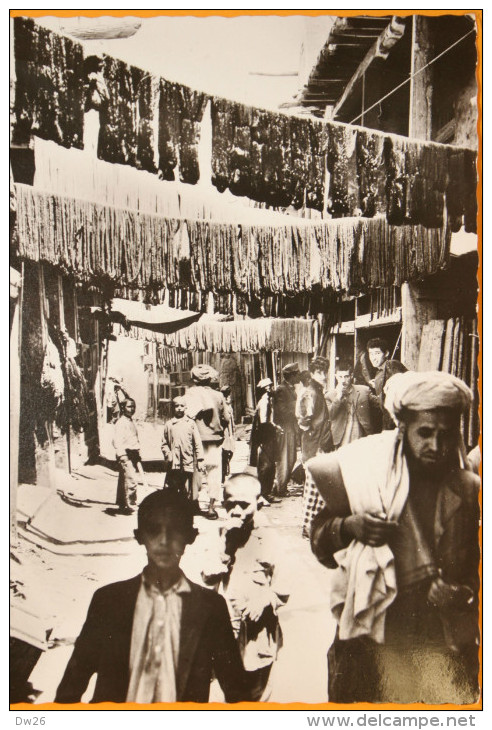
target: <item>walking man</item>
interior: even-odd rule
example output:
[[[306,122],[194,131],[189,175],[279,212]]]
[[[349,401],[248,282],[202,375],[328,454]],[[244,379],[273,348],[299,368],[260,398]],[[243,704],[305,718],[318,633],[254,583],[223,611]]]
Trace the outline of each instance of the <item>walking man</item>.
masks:
[[[346,445],[333,454],[317,456],[309,462],[310,471],[327,505],[314,520],[311,535],[312,549],[320,563],[333,570],[331,609],[339,627],[328,654],[330,702],[471,703],[478,699],[478,652],[479,478],[469,469],[459,421],[471,403],[472,393],[462,381],[444,372],[408,372],[393,376],[387,383],[385,406],[398,424],[397,430],[383,432]]]
[[[122,412],[114,427],[113,445],[115,449],[119,470],[116,499],[120,514],[132,514],[135,509],[137,497],[137,480],[136,473],[137,465],[141,463],[140,446],[137,429],[133,419],[135,411],[135,403],[133,399],[127,398],[122,405]]]
[[[214,507],[216,501],[221,499],[222,446],[224,441],[224,431],[230,421],[230,413],[222,393],[211,387],[211,382],[219,377],[215,369],[205,364],[201,364],[192,368],[191,374],[193,385],[186,391],[185,398],[187,414],[195,420],[202,442],[204,454],[205,478],[208,490],[209,504],[204,516],[213,520],[218,519],[218,514]]]
[[[300,382],[300,372],[298,363],[292,363],[285,366],[282,370],[283,381],[274,391],[272,397],[274,423],[278,427],[277,440],[276,469],[276,485],[277,495],[281,497],[287,495],[287,488],[297,457],[297,449],[298,427],[296,415],[296,405],[297,395],[295,386]]]
[[[269,504],[281,502],[273,494],[273,488],[275,479],[276,461],[276,449],[277,429],[273,421],[272,392],[272,382],[270,378],[264,378],[258,382],[257,387],[258,402],[253,419],[250,442],[250,456],[249,465],[257,468],[258,479],[261,486],[261,495]]]

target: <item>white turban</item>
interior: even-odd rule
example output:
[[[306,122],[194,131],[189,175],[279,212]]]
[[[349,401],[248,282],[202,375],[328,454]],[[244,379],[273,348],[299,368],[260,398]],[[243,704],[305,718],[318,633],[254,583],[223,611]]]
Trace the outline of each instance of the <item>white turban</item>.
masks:
[[[409,371],[396,374],[388,380],[384,389],[385,395],[385,407],[396,422],[399,420],[402,410],[406,409],[416,411],[432,410],[438,408],[449,408],[463,412],[469,407],[473,397],[470,389],[463,381],[448,373],[438,371],[418,372]]]

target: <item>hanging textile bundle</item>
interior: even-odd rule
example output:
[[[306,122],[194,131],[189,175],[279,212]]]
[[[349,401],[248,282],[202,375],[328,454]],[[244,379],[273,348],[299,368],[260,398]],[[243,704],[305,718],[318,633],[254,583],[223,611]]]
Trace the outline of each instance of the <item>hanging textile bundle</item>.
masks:
[[[181,181],[194,185],[199,180],[198,145],[200,137],[201,123],[208,99],[207,95],[176,83],[172,83],[162,79],[160,85],[159,116],[159,170],[163,179],[173,181],[175,177],[175,168],[179,163],[179,176]]]
[[[386,211],[385,198],[385,188],[386,180],[384,172],[384,136],[376,135],[368,130],[359,129],[357,133],[357,177],[359,188],[359,199],[358,204],[363,216],[370,218]]]
[[[178,161],[178,155],[177,148],[179,136],[179,118],[177,85],[161,78],[160,84],[159,105],[159,127],[158,148],[159,162],[158,164],[160,176],[165,180],[171,181],[175,180],[174,171]]]
[[[171,334],[161,334],[133,327],[128,332],[120,326],[114,331],[124,336],[158,342],[167,347],[185,351],[205,351],[217,353],[242,352],[254,352],[280,350],[292,352],[312,353],[314,345],[317,322],[313,320],[304,318],[286,319],[259,318],[222,322],[209,321],[196,323]]]
[[[100,108],[100,125],[98,145],[98,157],[108,162],[131,165],[136,167],[137,155],[138,113],[138,99],[139,89],[144,76],[144,72],[119,60],[104,55],[103,60],[103,75],[108,95],[107,101]]]
[[[17,184],[17,219],[19,254],[22,258],[50,263],[81,280],[111,283],[145,291],[150,297],[163,287],[229,296],[233,292],[245,296],[249,303],[276,294],[293,297],[312,290],[344,292],[358,292],[393,285],[432,274],[448,265],[451,227],[429,228],[419,225],[390,226],[384,218],[344,218],[315,223],[297,222],[287,225],[254,226],[199,220],[180,220],[37,192],[30,186]]]
[[[158,113],[159,91],[159,80],[148,73],[139,79],[137,88],[138,100],[138,120],[137,137],[136,166],[140,169],[153,173],[157,172],[156,161],[157,140],[156,127],[156,121]]]
[[[66,147],[83,148],[84,102],[84,63],[82,46],[65,37],[60,36],[35,24],[31,18],[14,18],[14,45],[16,81],[12,143],[20,145],[29,143],[31,134],[53,141]]]
[[[453,232],[459,231],[464,217],[465,227],[466,232],[477,232],[477,212],[478,208],[476,187],[477,183],[476,154],[470,150],[454,148],[449,148],[448,155],[449,176],[446,192],[446,204],[451,227]]]
[[[200,176],[198,158],[198,144],[200,139],[201,123],[208,100],[208,95],[195,91],[186,86],[176,85],[176,90],[179,94],[177,107],[179,111],[178,138],[180,181],[190,184],[194,184],[198,181]]]

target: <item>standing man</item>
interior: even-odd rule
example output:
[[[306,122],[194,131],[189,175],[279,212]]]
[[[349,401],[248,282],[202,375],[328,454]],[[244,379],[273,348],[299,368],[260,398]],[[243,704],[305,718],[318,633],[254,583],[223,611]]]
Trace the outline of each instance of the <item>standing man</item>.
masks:
[[[250,455],[249,464],[257,468],[258,477],[261,487],[261,495],[269,504],[281,502],[273,494],[273,488],[275,479],[276,461],[276,449],[277,429],[273,421],[272,390],[273,384],[270,378],[264,378],[258,382],[257,387],[258,402],[253,419],[250,442]]]
[[[407,368],[400,362],[394,359],[389,359],[390,352],[388,344],[383,338],[373,338],[368,341],[366,350],[358,361],[355,371],[355,381],[360,384],[364,384],[368,386],[373,394],[378,398],[380,415],[379,416],[380,423],[377,430],[390,430],[395,428],[395,424],[389,413],[384,409],[384,387],[389,378],[398,373],[406,372]]]
[[[221,388],[220,391],[224,397],[229,416],[229,421],[224,432],[224,440],[222,448],[222,485],[230,472],[230,463],[235,450],[235,428],[234,415],[231,397],[231,386],[227,385]]]
[[[285,366],[282,370],[283,381],[274,391],[272,397],[274,423],[278,427],[276,465],[276,486],[278,497],[286,496],[287,488],[297,458],[297,441],[298,427],[296,415],[296,405],[297,395],[295,385],[300,382],[300,372],[298,363],[292,363]]]
[[[211,382],[219,377],[215,369],[205,364],[200,364],[192,368],[191,373],[193,384],[186,392],[185,399],[187,414],[195,420],[202,442],[204,453],[205,476],[209,498],[209,507],[203,516],[213,520],[218,519],[218,515],[214,507],[216,501],[220,500],[221,494],[222,446],[224,439],[224,431],[230,420],[229,412],[223,394],[211,387]]]
[[[202,443],[196,422],[185,414],[185,399],[182,395],[173,399],[174,417],[164,425],[161,447],[164,460],[168,468],[165,487],[184,493],[193,503],[195,512],[199,514],[198,499],[198,494],[193,492],[195,482],[193,477],[196,470],[204,472],[204,456]]]
[[[478,656],[479,524],[479,478],[469,470],[459,421],[470,405],[472,394],[464,382],[444,372],[409,372],[395,375],[387,384],[385,405],[398,424],[398,429],[377,434],[344,446],[331,455],[316,456],[308,466],[327,505],[313,523],[311,538],[312,549],[321,564],[333,570],[331,608],[339,626],[328,654],[330,702],[471,703],[478,699]]]
[[[331,424],[331,432],[335,449],[363,437],[373,434],[377,430],[374,423],[374,412],[377,408],[377,403],[371,393],[369,387],[362,385],[353,385],[353,368],[351,364],[338,362],[336,366],[336,388],[326,394]]]
[[[329,362],[323,357],[315,357],[309,364],[309,370],[310,378],[305,388],[298,397],[297,408],[298,423],[301,431],[301,448],[303,464],[318,453],[326,453],[333,450],[333,441],[330,424],[330,416],[325,396],[327,373]],[[308,538],[313,517],[322,509],[323,501],[310,475],[306,469],[303,497],[303,535]]]
[[[113,445],[115,449],[119,470],[116,499],[120,514],[132,514],[135,510],[137,495],[137,488],[136,467],[141,462],[140,447],[137,428],[132,418],[135,412],[135,403],[133,399],[127,398],[122,404],[122,412],[114,427]]]
[[[330,418],[325,396],[327,373],[329,362],[323,357],[317,357],[312,359],[309,365],[310,380],[301,396],[304,404],[302,412],[298,410],[298,421],[301,432],[301,443],[303,463],[320,452],[325,453],[332,450],[333,444],[330,426]]]

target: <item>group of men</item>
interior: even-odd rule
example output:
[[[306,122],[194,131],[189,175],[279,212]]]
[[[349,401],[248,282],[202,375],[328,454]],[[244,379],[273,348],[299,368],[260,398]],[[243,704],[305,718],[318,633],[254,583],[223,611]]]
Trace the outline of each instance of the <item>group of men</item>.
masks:
[[[391,372],[402,367],[388,361],[389,350],[379,343],[359,367],[366,384],[354,384],[352,368],[339,362],[336,369],[337,387],[326,393],[327,360],[314,358],[306,375],[294,364],[284,368],[284,382],[272,393],[270,382],[260,381],[263,392],[256,410],[251,452],[257,468],[225,480],[223,501],[228,517],[200,552],[202,587],[188,580],[178,565],[185,550],[195,539],[193,502],[184,495],[181,485],[151,494],[140,505],[135,536],[147,551],[148,564],[141,575],[97,590],[57,694],[56,702],[79,702],[92,673],[98,674],[93,701],[136,702],[208,701],[212,677],[218,680],[226,702],[268,700],[271,674],[282,641],[278,613],[289,597],[270,530],[262,528],[259,506],[275,493],[285,494],[300,436],[301,453],[308,480],[322,500],[312,517],[309,533],[313,554],[331,572],[330,610],[338,626],[328,654],[328,699],[333,702],[409,702],[469,704],[478,700],[479,481],[466,454],[460,424],[472,400],[472,392],[461,380],[443,372]],[[206,374],[202,370],[191,402],[196,405],[191,429],[198,442],[200,412],[212,410],[205,419],[209,440],[200,437],[209,472],[219,469],[217,428],[224,422],[218,397],[216,411],[202,390]]]
[[[234,419],[231,402],[231,390],[228,385],[219,390],[217,371],[208,365],[202,364],[194,366],[191,372],[192,384],[183,395],[173,399],[173,416],[164,426],[161,446],[166,474],[166,486],[188,496],[195,512],[213,520],[219,519],[215,506],[221,495],[221,487],[229,471],[230,460],[234,450]],[[119,511],[123,514],[132,514],[136,506],[137,470],[142,470],[138,433],[133,418],[136,403],[128,396],[122,403],[120,416],[115,424],[113,442],[119,467],[119,476],[116,499]],[[203,485],[208,492],[208,507],[202,512],[199,505],[199,491]]]
[[[250,463],[257,467],[263,497],[270,502],[276,501],[287,494],[287,487],[297,460],[297,451],[300,444],[303,464],[318,453],[327,453],[358,439],[396,426],[383,406],[383,387],[390,376],[407,370],[400,362],[389,358],[390,352],[386,341],[376,338],[370,340],[355,369],[348,363],[338,360],[335,368],[336,388],[332,390],[327,389],[328,361],[323,357],[312,358],[307,371],[300,371],[298,363],[287,364],[282,371],[283,381],[272,391],[272,382],[268,378],[258,382],[259,398],[252,429]],[[307,474],[304,496],[304,521],[303,532],[308,538],[312,519],[323,504],[318,491]]]

